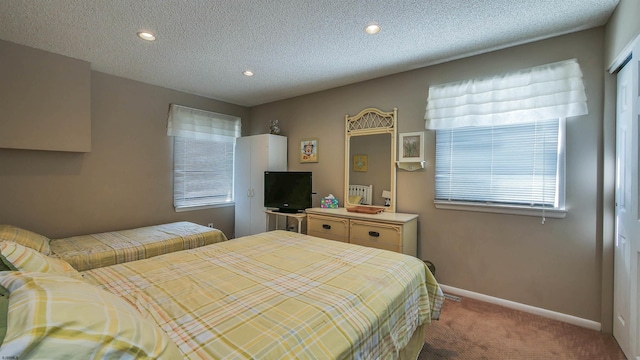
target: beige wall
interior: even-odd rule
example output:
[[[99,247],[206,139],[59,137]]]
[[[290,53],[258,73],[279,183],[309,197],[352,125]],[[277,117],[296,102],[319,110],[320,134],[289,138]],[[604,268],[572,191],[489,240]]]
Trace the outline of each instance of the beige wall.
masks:
[[[244,120],[248,119],[248,109],[246,108],[142,83],[97,72],[91,72],[91,87],[92,150],[88,153],[74,153],[0,149],[0,222],[21,226],[54,238],[103,231],[114,230],[173,221],[187,220],[202,224],[213,223],[229,237],[233,232],[234,207],[175,213],[172,203],[172,140],[166,134],[168,104],[173,103],[240,116]]]
[[[583,71],[589,109],[589,115],[567,120],[567,216],[563,219],[548,219],[543,226],[540,218],[534,217],[442,210],[435,209],[433,203],[434,132],[425,132],[427,169],[413,172],[397,171],[397,211],[419,214],[419,252],[423,258],[433,261],[437,268],[436,277],[443,284],[600,322],[601,318],[601,286],[612,279],[601,280],[602,244],[600,203],[602,192],[599,186],[602,175],[601,162],[602,146],[604,67],[604,28],[590,30],[347,86],[251,108],[252,134],[262,132],[270,120],[279,118],[282,131],[292,142],[307,137],[319,137],[320,162],[316,164],[301,164],[296,161],[295,146],[289,146],[289,170],[313,170],[316,195],[314,202],[327,193],[342,194],[344,146],[344,114],[354,114],[367,107],[377,107],[386,111],[398,106],[398,133],[424,130],[424,113],[429,85],[491,75],[577,57]]]
[[[81,152],[89,152],[91,148],[91,115],[90,106],[91,70],[88,62],[0,40],[0,108],[2,112],[0,124],[0,148]]]
[[[605,39],[605,66],[610,67],[621,53],[640,33],[640,0],[621,0],[606,26]]]

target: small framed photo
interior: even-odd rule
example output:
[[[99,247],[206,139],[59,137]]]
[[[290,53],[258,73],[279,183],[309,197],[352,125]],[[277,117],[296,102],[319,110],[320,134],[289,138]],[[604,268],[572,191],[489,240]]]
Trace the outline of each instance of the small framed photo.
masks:
[[[366,172],[368,169],[368,156],[366,155],[354,155],[353,158],[353,171],[360,172]]]
[[[411,132],[409,133],[400,133],[399,150],[399,161],[403,161],[407,162],[410,161],[424,161],[424,132]]]
[[[311,138],[309,139],[302,139],[300,142],[300,163],[318,163],[318,138]]]

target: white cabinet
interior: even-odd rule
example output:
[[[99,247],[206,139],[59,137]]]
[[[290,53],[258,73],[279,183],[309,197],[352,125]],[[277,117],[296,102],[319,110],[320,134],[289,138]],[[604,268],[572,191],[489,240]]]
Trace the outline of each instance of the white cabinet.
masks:
[[[283,136],[264,134],[238,138],[236,142],[235,155],[234,191],[235,209],[235,232],[234,237],[238,237],[260,233],[265,231],[264,185],[264,171],[287,171],[287,138]]]

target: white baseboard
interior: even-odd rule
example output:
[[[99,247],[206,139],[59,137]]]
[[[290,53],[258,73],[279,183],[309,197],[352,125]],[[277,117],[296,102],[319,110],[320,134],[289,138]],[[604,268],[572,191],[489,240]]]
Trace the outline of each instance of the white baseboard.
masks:
[[[602,329],[601,323],[590,320],[532,306],[511,301],[478,293],[441,284],[440,285],[444,293],[465,297],[490,303],[525,312],[559,321],[598,331]]]

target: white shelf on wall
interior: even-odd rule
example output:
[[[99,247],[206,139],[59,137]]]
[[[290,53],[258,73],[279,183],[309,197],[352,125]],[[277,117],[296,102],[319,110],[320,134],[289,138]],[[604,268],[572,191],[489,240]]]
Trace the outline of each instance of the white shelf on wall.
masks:
[[[396,161],[397,167],[404,170],[409,171],[413,171],[417,170],[422,169],[425,167],[425,161]]]

